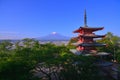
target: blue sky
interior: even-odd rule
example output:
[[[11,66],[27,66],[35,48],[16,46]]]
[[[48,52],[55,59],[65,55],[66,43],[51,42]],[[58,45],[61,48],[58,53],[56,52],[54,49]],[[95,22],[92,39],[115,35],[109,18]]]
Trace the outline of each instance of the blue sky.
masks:
[[[87,13],[87,18],[88,26],[95,27],[99,27],[104,26],[105,28],[104,30],[100,31],[99,31],[95,34],[106,34],[107,32],[111,32],[115,34],[116,35],[120,36],[120,0],[0,0],[0,38],[12,38],[37,37],[44,36],[51,33],[52,32],[57,32],[63,35],[70,36],[77,36],[77,34],[74,35],[72,32],[76,29],[77,29],[84,24],[84,9],[86,9]]]

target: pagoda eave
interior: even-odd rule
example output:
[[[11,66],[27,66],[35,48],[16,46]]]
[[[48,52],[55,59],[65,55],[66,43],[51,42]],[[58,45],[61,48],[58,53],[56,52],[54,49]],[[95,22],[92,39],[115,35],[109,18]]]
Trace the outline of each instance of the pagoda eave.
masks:
[[[101,30],[105,28],[103,27],[79,27],[82,29],[88,29],[91,30],[89,29],[94,30]]]
[[[72,32],[74,33],[78,33],[83,30],[91,30],[92,32],[100,30],[103,30],[105,28],[103,27],[96,27],[98,28],[94,27],[80,27],[80,28]]]
[[[73,31],[73,33],[78,33],[83,30],[80,29],[76,29],[78,30]]]
[[[80,43],[82,44],[78,44],[77,46],[90,47],[97,47],[106,46],[106,44],[93,43]]]
[[[102,38],[106,36],[104,35],[81,35],[78,37],[90,38]]]

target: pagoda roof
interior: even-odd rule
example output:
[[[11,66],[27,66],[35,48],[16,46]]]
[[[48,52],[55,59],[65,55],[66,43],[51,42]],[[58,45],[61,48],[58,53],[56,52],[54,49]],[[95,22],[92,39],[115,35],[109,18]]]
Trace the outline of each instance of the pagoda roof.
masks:
[[[105,46],[106,44],[94,43],[83,43],[78,45],[83,46],[89,46],[87,47],[92,46]]]
[[[72,32],[77,33],[83,30],[88,30],[95,31],[104,29],[104,27],[90,27],[84,26],[86,27],[81,27],[78,29]]]
[[[90,35],[80,35],[81,37],[88,38],[96,38],[105,37],[107,35],[96,35],[90,34],[92,35],[88,34]],[[79,37],[79,36],[78,35],[78,37]]]
[[[75,40],[81,38],[79,37],[88,38],[102,38],[106,36],[107,35],[80,35],[77,37],[73,37],[71,38]]]
[[[106,46],[106,44],[98,43],[82,43],[78,44],[77,42],[76,46],[84,46],[88,47],[95,46]]]

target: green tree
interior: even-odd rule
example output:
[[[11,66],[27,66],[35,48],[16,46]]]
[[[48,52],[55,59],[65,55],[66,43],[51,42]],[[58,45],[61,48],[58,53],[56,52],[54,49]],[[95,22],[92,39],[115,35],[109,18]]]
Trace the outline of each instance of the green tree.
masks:
[[[0,48],[1,52],[5,52],[9,51],[12,47],[13,44],[9,41],[7,40],[3,40],[5,41],[1,41],[0,44]]]
[[[23,44],[24,47],[29,48],[33,47],[33,46],[36,41],[36,40],[28,38],[26,38],[22,40]]]
[[[100,40],[97,40],[97,42],[101,43],[105,43],[107,45],[104,47],[99,47],[98,50],[101,51],[105,52],[112,53],[113,57],[116,59],[117,59],[119,51],[120,48],[118,43],[120,40],[120,38],[119,37],[114,35],[110,32],[109,31],[106,35],[106,37]]]
[[[49,43],[45,44],[39,44],[39,42],[35,40],[27,39],[21,41],[27,46],[20,47],[18,43],[14,44],[19,46],[14,50],[14,49],[7,50],[6,53],[4,50],[2,55],[1,53],[0,56],[0,80],[30,80],[39,79],[44,80],[42,79],[53,80],[90,80],[97,79],[102,80],[101,76],[99,75],[99,71],[95,65],[94,64],[94,59],[93,57],[83,56],[77,56],[73,54],[69,51],[69,48],[63,45],[59,46]],[[41,78],[37,78],[36,79],[35,74],[37,74],[40,73],[40,75],[37,75]]]
[[[76,48],[73,44],[73,43],[77,43],[78,39],[76,38],[71,38],[67,46],[69,49]]]

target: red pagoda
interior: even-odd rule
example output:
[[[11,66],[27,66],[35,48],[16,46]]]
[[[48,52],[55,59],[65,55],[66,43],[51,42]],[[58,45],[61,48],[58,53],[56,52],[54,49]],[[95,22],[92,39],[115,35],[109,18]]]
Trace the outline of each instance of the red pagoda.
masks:
[[[106,36],[104,35],[95,35],[95,33],[94,32],[99,30],[103,30],[105,28],[103,27],[91,27],[87,26],[87,21],[86,12],[85,10],[84,17],[84,26],[79,28],[80,29],[75,30],[74,33],[78,33],[78,37],[74,37],[77,38],[78,41],[77,41],[76,45],[77,49],[76,47],[77,51],[78,51],[82,53],[96,53],[97,52],[96,47],[101,46],[105,46],[105,44],[98,43],[93,39],[98,38],[102,38]]]

